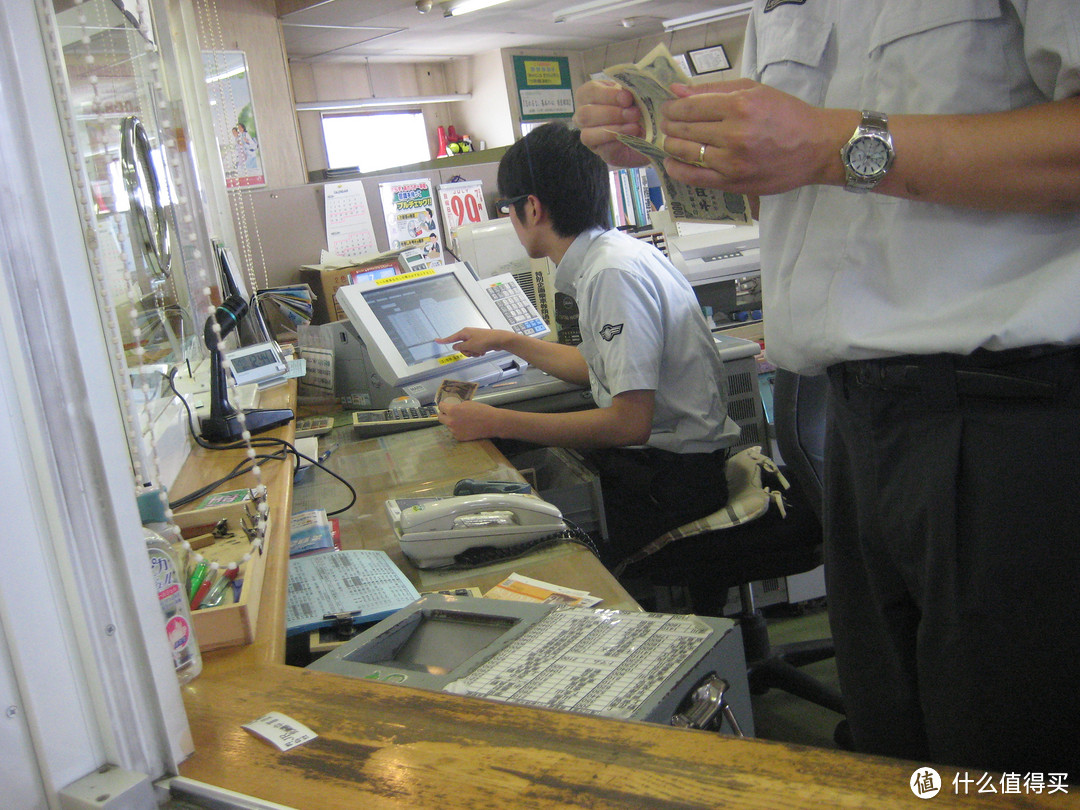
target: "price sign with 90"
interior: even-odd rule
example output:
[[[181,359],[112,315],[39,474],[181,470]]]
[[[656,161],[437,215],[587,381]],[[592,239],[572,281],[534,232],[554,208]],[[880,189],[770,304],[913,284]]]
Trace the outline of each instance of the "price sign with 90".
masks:
[[[451,240],[455,238],[455,230],[463,226],[487,221],[488,217],[483,195],[482,181],[477,180],[443,184],[439,186],[440,204],[444,222],[450,232]]]
[[[456,227],[466,223],[475,223],[481,221],[479,206],[476,197],[471,194],[456,194],[450,198],[450,206],[453,218],[453,226]]]

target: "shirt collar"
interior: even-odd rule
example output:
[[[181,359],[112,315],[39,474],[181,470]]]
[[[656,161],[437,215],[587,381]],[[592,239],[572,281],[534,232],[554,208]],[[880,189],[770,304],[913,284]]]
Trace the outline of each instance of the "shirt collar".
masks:
[[[555,286],[558,291],[576,298],[576,287],[580,277],[586,254],[594,241],[607,231],[603,228],[597,227],[585,230],[576,237],[557,266],[555,277]]]

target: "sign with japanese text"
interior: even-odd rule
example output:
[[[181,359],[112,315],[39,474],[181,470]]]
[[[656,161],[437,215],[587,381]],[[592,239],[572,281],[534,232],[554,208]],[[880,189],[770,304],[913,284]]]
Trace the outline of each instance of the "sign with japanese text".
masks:
[[[379,184],[380,194],[390,250],[420,249],[432,267],[442,263],[442,239],[436,214],[433,187],[430,179],[421,178],[383,183]]]
[[[531,121],[573,117],[574,109],[573,92],[570,79],[569,62],[568,57],[539,57],[515,55],[513,58],[515,77],[520,103],[522,121]]]

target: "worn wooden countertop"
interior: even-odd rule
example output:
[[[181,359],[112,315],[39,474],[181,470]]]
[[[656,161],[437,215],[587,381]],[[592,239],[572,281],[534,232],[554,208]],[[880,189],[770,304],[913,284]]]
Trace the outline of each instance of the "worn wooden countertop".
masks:
[[[682,808],[707,807],[790,808],[927,806],[908,786],[917,764],[819,749],[509,705],[285,666],[283,611],[287,573],[286,527],[292,510],[291,469],[284,463],[264,465],[274,524],[262,605],[254,644],[207,653],[202,675],[182,689],[196,751],[179,768],[184,777],[299,809],[386,808]],[[352,547],[388,547],[377,529],[386,523],[375,507],[388,497],[419,491],[444,492],[450,479],[514,472],[488,442],[456,444],[442,426],[366,442],[339,453],[339,466],[359,490],[358,504],[342,519]],[[563,584],[591,590],[619,607],[633,607],[624,590],[591,567],[595,559],[581,548],[565,547],[552,558],[518,570],[540,576],[554,564]],[[954,771],[939,768],[945,785],[930,805],[966,807],[1076,807],[1074,795],[955,795],[951,783]],[[283,753],[240,727],[270,711],[280,711],[316,731],[317,739]],[[197,450],[178,484],[211,480],[236,462],[235,454]],[[406,567],[419,588],[456,586],[450,578],[425,575]],[[328,509],[346,502],[347,492],[320,484]],[[481,572],[492,585],[506,573]],[[268,407],[289,406],[290,392]],[[292,425],[271,434],[292,437]]]

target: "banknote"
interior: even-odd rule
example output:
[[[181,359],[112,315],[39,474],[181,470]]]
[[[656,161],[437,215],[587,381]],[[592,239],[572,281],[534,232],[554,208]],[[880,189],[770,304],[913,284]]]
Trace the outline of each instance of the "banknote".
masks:
[[[690,80],[673,60],[666,46],[660,43],[636,64],[621,64],[604,69],[604,75],[628,89],[634,97],[636,105],[642,110],[642,123],[645,133],[644,138],[662,149],[664,136],[657,125],[662,118],[659,108],[666,101],[676,97],[669,87],[674,83],[688,84]]]
[[[449,379],[444,379],[440,384],[435,397],[436,404],[440,403],[446,400],[449,402],[464,402],[472,399],[478,387],[478,383],[453,380]]]
[[[666,157],[673,156],[655,143],[646,139],[620,133],[616,133],[616,138],[622,143],[639,152],[647,157],[655,163],[661,164]]]
[[[715,222],[744,225],[751,224],[752,218],[750,214],[748,198],[744,195],[713,188],[694,187],[673,179],[660,166],[658,170],[660,176],[665,202],[673,220]]]
[[[618,140],[643,154],[651,160],[660,179],[666,205],[675,220],[691,220],[737,224],[750,224],[751,220],[747,196],[710,188],[695,187],[671,178],[663,166],[664,158],[672,155],[651,142],[632,136],[618,134]]]
[[[664,158],[671,157],[682,160],[665,149],[665,137],[659,126],[662,119],[660,108],[664,102],[675,97],[669,86],[674,83],[690,84],[690,80],[674,61],[665,45],[659,44],[636,64],[621,64],[604,69],[603,74],[629,90],[642,113],[643,138],[620,134],[616,136],[619,141],[649,158],[660,177],[665,203],[674,219],[750,224],[749,202],[746,196],[716,189],[694,187],[671,178],[663,167]],[[693,165],[705,165],[694,160]]]

